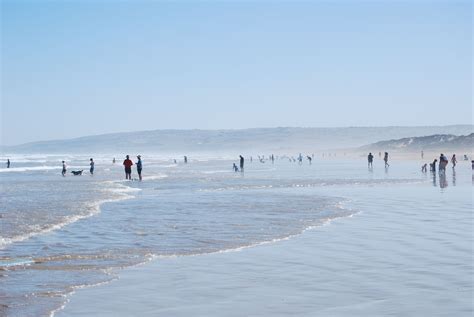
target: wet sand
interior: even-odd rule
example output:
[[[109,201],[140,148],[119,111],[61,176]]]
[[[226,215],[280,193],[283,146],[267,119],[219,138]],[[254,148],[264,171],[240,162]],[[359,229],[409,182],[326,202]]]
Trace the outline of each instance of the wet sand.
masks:
[[[309,230],[291,239],[240,250],[206,255],[155,259],[149,263],[119,272],[120,279],[101,286],[77,290],[63,310],[55,316],[473,316],[473,231],[471,174],[446,187],[440,189],[438,183],[406,184],[392,186],[327,188],[321,190],[328,194],[352,199],[348,206],[361,211],[352,217],[336,220],[327,225]]]

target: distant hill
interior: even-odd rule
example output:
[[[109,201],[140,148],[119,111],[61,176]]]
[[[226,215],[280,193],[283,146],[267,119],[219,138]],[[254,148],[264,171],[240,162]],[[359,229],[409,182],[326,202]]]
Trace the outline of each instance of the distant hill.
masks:
[[[413,151],[443,149],[472,149],[474,144],[474,133],[458,136],[450,134],[440,134],[418,137],[413,137],[397,139],[393,140],[381,141],[365,146],[361,147],[361,149],[368,150],[372,149],[381,150]]]
[[[310,151],[315,152],[319,150],[356,148],[366,144],[377,142],[381,140],[396,139],[437,134],[462,135],[473,133],[473,125],[452,125],[450,126],[413,127],[358,127],[336,128],[295,128],[291,127],[247,129],[237,130],[159,130],[108,134],[82,137],[73,139],[36,142],[2,148],[2,153],[157,153],[240,153],[252,151],[256,153],[264,153],[270,151],[274,153],[281,153]]]

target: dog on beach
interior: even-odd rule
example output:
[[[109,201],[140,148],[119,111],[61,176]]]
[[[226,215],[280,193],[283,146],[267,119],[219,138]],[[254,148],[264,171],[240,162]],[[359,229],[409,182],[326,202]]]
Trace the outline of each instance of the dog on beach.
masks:
[[[84,170],[79,170],[81,171],[71,171],[72,174],[76,176],[81,175],[82,175],[83,171]]]

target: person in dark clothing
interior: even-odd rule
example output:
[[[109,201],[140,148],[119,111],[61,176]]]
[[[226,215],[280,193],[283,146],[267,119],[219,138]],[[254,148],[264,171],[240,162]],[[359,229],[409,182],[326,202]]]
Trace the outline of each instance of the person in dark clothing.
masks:
[[[391,166],[388,164],[388,152],[385,152],[384,157],[385,167]]]
[[[187,156],[184,156],[184,163],[187,164],[188,162]]]
[[[142,178],[142,174],[141,176],[142,170],[142,164],[141,157],[139,154],[137,157],[138,161],[136,162],[137,172],[139,176],[139,179],[141,182]]]
[[[373,157],[372,153],[369,153],[368,158],[368,166],[369,168],[373,167],[373,161],[374,155]]]
[[[133,164],[133,162],[129,159],[129,155],[126,155],[126,159],[124,160],[123,164],[125,168],[125,172],[126,178],[127,179],[131,180],[131,167]]]
[[[244,158],[241,154],[240,157],[240,169],[242,173],[244,170]]]
[[[234,162],[233,164],[233,168],[234,172],[238,172],[238,168],[236,164]]]
[[[93,158],[90,158],[90,174],[93,175],[94,173],[95,161],[94,163]]]
[[[7,164],[7,168],[10,168],[10,161],[11,160],[7,159],[7,163],[5,164]]]
[[[434,163],[430,163],[430,170],[431,172],[435,172],[436,170],[436,164],[438,160],[436,159],[432,162]]]

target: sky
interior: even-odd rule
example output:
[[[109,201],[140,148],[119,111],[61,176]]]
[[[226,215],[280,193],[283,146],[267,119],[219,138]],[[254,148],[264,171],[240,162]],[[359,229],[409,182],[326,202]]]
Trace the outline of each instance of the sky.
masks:
[[[69,138],[106,133],[160,129],[230,129],[289,126],[297,127],[396,126],[472,124],[472,1],[308,1],[304,2],[262,1],[48,1],[1,0],[1,144],[10,145],[33,141]]]

